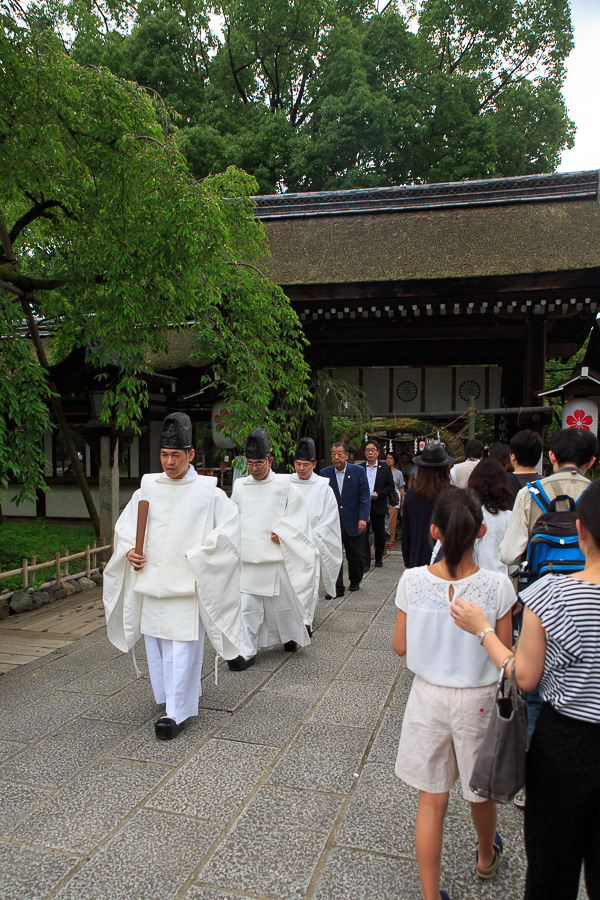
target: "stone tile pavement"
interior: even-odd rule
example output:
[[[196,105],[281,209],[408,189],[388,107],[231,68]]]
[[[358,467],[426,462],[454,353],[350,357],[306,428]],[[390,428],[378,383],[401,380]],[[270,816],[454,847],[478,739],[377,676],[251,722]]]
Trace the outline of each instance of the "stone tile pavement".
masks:
[[[363,581],[361,591],[319,606],[312,645],[292,656],[278,649],[261,652],[254,668],[235,674],[220,664],[218,685],[214,685],[214,655],[207,644],[201,714],[172,742],[156,742],[152,724],[161,710],[155,705],[146,673],[137,679],[131,660],[109,645],[104,628],[0,677],[0,863],[3,900],[98,900],[168,898],[182,900],[287,900],[304,897],[319,900],[417,900],[421,896],[413,843],[416,792],[399,782],[392,770],[411,676],[390,648],[395,615],[394,592],[400,573],[400,555],[394,552]],[[506,855],[493,882],[482,884],[474,874],[474,833],[466,803],[455,789],[450,802],[441,880],[453,900],[521,899],[525,864],[522,836],[522,812],[510,805],[499,808]],[[143,644],[136,653],[144,672]]]

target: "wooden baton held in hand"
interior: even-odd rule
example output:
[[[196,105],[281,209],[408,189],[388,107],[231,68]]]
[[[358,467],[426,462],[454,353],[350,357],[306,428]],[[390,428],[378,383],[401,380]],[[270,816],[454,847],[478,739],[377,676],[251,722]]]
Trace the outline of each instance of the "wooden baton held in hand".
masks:
[[[136,554],[143,555],[143,549],[149,509],[149,502],[145,500],[139,500],[138,512],[135,550]]]

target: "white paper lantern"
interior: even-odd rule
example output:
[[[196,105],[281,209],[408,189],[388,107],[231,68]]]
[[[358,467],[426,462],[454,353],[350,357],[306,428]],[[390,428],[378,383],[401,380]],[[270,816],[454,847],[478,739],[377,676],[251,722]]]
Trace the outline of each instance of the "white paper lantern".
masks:
[[[587,430],[598,436],[598,406],[592,399],[573,399],[564,404],[562,414],[562,428],[575,428]]]
[[[220,449],[231,449],[235,448],[235,443],[231,438],[226,436],[223,432],[219,431],[217,426],[216,417],[219,416],[221,421],[228,416],[226,411],[224,401],[218,401],[213,404],[211,415],[211,427],[212,439],[215,445]]]

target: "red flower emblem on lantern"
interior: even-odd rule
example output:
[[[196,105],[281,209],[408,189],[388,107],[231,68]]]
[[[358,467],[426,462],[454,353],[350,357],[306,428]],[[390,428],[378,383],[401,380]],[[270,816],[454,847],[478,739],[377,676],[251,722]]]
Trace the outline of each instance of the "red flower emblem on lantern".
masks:
[[[221,433],[228,427],[228,421],[229,411],[225,408],[224,408],[213,417],[217,431]]]
[[[592,416],[585,413],[584,409],[575,409],[572,415],[566,416],[566,422],[569,428],[573,428],[589,430],[593,420]]]

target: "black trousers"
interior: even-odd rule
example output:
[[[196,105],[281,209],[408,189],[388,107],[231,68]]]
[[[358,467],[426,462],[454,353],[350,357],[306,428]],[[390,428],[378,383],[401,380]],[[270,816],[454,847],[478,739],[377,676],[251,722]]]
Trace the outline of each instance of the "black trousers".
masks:
[[[367,524],[363,552],[364,570],[368,570],[371,562],[370,553],[369,536],[371,530],[374,536],[374,541],[375,561],[382,561],[385,545],[385,515],[382,516],[371,512],[370,520]]]
[[[342,545],[345,551],[348,568],[349,581],[351,585],[358,585],[362,579],[363,573],[363,558],[364,534],[360,534],[355,536],[349,536],[340,517]],[[344,590],[343,571],[344,567],[344,563],[342,562],[336,583],[336,593],[341,594]]]
[[[559,714],[549,703],[543,703],[527,755],[526,776],[525,841],[528,865],[526,880],[525,900],[576,900],[582,863],[585,867],[586,886],[590,900],[600,900],[600,724],[584,722]]]

